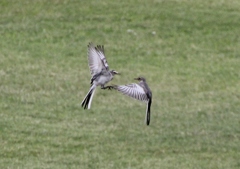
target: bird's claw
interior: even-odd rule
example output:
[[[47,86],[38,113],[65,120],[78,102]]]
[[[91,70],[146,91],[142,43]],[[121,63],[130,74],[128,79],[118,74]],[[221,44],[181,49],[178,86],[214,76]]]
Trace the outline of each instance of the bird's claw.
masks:
[[[104,86],[106,87],[102,87],[102,89],[106,89],[110,90],[113,89],[113,86]]]

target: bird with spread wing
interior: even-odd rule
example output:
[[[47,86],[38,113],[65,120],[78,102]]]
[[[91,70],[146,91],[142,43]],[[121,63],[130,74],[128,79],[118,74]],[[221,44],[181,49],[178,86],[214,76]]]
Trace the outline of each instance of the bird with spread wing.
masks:
[[[146,116],[145,120],[147,125],[151,124],[150,123],[150,111],[152,100],[152,93],[146,82],[145,78],[141,77],[139,77],[134,79],[139,81],[138,85],[137,83],[135,83],[124,85],[114,85],[110,87],[114,89],[115,89],[120,92],[124,94],[140,101],[146,102],[147,104],[146,112]]]
[[[88,62],[90,70],[91,76],[92,76],[91,81],[91,86],[89,91],[85,97],[81,104],[84,109],[90,109],[93,96],[97,86],[101,86],[101,89],[110,89],[110,87],[104,85],[113,79],[114,75],[119,74],[117,71],[113,70],[109,70],[109,66],[105,57],[104,50],[104,46],[97,45],[96,47],[91,43],[89,43],[88,48]]]

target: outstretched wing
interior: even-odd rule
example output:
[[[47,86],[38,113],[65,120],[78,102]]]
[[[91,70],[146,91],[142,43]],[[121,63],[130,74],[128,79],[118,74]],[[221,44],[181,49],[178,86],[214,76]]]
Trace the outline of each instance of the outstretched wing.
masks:
[[[106,59],[104,55],[104,50],[103,46],[99,46],[95,47],[92,43],[89,43],[88,48],[88,60],[90,71],[92,76],[96,74],[101,72],[103,68],[108,70],[108,65]]]
[[[109,70],[109,66],[106,59],[104,52],[104,46],[103,45],[101,46],[102,45],[97,45],[97,47],[95,47],[96,50],[103,64],[107,70]]]
[[[114,86],[114,90],[115,89],[124,94],[133,98],[144,102],[148,102],[148,98],[143,88],[139,85],[135,83],[131,84],[125,85]]]

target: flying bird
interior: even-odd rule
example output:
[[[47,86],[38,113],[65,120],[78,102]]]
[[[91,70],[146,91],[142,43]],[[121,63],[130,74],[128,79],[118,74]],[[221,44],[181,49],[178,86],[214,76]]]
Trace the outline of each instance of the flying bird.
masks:
[[[111,87],[104,85],[113,79],[114,75],[119,74],[117,71],[113,70],[109,70],[109,66],[105,57],[104,50],[104,46],[98,45],[96,47],[91,43],[89,43],[88,48],[88,63],[91,75],[92,76],[91,81],[91,86],[89,91],[83,100],[81,104],[84,109],[90,109],[93,96],[97,86],[101,86],[101,89],[110,89]]]
[[[146,82],[145,78],[141,77],[139,77],[134,79],[139,81],[138,85],[137,83],[135,83],[124,85],[114,85],[110,87],[114,89],[115,89],[124,94],[140,101],[146,102],[147,103],[146,114],[145,120],[147,125],[151,124],[150,123],[150,111],[152,100],[152,93]]]

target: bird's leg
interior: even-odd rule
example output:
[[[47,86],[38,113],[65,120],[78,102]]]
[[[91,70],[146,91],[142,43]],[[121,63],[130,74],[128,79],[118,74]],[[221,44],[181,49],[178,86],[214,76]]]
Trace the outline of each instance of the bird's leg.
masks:
[[[107,86],[101,85],[101,89],[105,89],[103,90],[108,89],[110,90],[113,89],[113,86]]]

